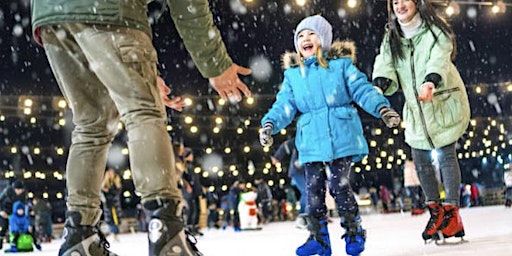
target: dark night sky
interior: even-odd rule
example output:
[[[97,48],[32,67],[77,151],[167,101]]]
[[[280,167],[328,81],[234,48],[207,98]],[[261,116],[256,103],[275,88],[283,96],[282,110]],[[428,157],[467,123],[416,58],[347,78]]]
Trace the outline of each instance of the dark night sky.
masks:
[[[273,64],[273,72],[269,83],[258,83],[251,86],[254,93],[274,94],[281,77],[278,58],[284,51],[293,49],[293,30],[298,21],[307,15],[320,13],[330,21],[334,28],[334,38],[353,39],[358,47],[359,65],[367,74],[371,73],[372,65],[382,37],[386,15],[384,2],[367,1],[355,11],[341,5],[339,1],[311,1],[307,7],[301,8],[289,1],[256,1],[247,6],[246,14],[237,14],[236,9],[231,7],[231,1],[211,1],[216,23],[221,31],[229,52],[236,62],[243,65],[248,65],[251,58],[262,55]],[[3,95],[16,94],[60,94],[55,83],[42,49],[33,42],[30,31],[28,0],[21,1],[2,1],[0,19],[0,91]],[[461,14],[451,21],[456,32],[459,51],[456,63],[464,80],[469,84],[484,82],[500,82],[512,80],[512,53],[509,49],[512,39],[510,27],[512,20],[510,12],[497,16],[489,14],[489,8],[478,9],[476,18],[472,19],[466,15],[467,7],[462,6]],[[169,14],[165,13],[154,25],[154,44],[159,53],[160,69],[166,78],[179,92],[207,94],[207,83],[191,65],[191,60],[184,48],[170,19]],[[156,11],[160,8],[154,3],[150,5],[150,11]],[[23,27],[22,34],[14,28],[17,23]],[[345,16],[341,13],[340,8],[345,8]]]

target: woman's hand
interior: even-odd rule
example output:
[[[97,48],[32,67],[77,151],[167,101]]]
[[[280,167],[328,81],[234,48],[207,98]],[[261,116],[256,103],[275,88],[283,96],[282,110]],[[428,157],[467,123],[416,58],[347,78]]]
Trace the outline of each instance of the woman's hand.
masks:
[[[417,98],[421,101],[428,102],[432,101],[434,88],[435,88],[434,84],[431,82],[425,82],[421,87],[420,94]]]

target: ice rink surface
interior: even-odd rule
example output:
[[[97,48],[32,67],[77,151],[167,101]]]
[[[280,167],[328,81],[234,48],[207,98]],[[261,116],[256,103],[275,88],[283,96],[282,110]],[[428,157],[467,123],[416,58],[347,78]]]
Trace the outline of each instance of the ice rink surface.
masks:
[[[467,244],[437,246],[433,243],[425,245],[421,237],[421,233],[428,219],[428,213],[418,216],[411,216],[410,213],[381,214],[363,215],[363,225],[367,230],[367,247],[363,255],[389,256],[422,255],[477,256],[512,256],[512,209],[500,206],[461,209],[461,213],[465,226]],[[198,246],[205,256],[293,256],[296,247],[305,241],[308,235],[307,231],[296,229],[293,222],[279,222],[265,225],[261,231],[234,232],[233,229],[221,230],[204,230],[204,236],[198,239]],[[119,242],[111,241],[111,250],[120,255],[138,256],[147,255],[147,241],[145,233],[120,235]],[[340,238],[343,233],[337,218],[329,226],[333,255],[345,255],[344,243]],[[23,254],[10,254],[13,255],[23,255],[56,256],[61,240],[56,240],[49,244],[43,244],[43,251]],[[459,241],[455,237],[449,241]]]

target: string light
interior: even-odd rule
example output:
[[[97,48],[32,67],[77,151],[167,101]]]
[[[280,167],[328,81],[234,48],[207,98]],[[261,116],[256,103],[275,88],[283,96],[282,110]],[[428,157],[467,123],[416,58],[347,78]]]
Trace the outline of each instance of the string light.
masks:
[[[184,99],[185,106],[191,106],[193,104],[193,100],[191,98],[187,97]]]
[[[33,101],[29,98],[28,98],[24,100],[24,106],[29,108],[33,106]]]
[[[301,7],[305,6],[306,2],[306,0],[296,0],[296,4]]]
[[[347,1],[347,5],[349,8],[353,8],[357,7],[358,3],[358,1],[356,0],[349,0]]]
[[[58,107],[62,109],[66,108],[67,106],[67,102],[64,100],[62,99],[58,101]]]

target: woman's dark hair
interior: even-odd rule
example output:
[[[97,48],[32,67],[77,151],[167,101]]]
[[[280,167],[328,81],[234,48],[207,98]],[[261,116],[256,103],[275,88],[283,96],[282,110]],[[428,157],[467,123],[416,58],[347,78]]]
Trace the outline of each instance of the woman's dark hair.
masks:
[[[437,15],[432,5],[429,0],[413,0],[422,19],[426,24],[428,28],[432,33],[435,39],[435,44],[438,39],[436,34],[432,31],[431,27],[436,26],[441,29],[443,33],[451,39],[453,47],[453,50],[451,55],[452,61],[456,55],[456,43],[454,33],[451,27],[445,19]],[[393,0],[387,0],[388,20],[387,29],[389,44],[390,45],[392,58],[394,62],[404,58],[403,53],[401,46],[401,40],[402,32],[398,23],[398,19],[394,18],[393,5]]]

